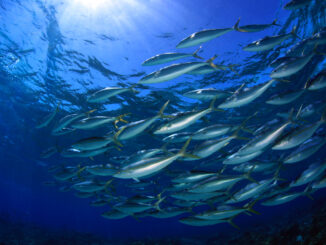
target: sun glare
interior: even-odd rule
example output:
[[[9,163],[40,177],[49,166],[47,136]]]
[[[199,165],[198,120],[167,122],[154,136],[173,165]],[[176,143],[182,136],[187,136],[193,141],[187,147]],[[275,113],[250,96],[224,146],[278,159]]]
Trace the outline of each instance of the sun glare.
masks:
[[[95,10],[102,7],[107,7],[111,5],[113,1],[111,0],[75,0],[75,4],[80,4],[81,7],[84,7],[93,10]]]

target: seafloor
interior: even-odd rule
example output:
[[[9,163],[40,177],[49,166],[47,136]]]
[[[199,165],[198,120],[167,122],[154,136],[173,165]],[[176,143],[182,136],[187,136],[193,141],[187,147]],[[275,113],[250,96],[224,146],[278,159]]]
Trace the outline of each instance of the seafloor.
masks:
[[[148,237],[144,239],[112,240],[91,234],[72,231],[67,229],[63,230],[50,230],[40,226],[23,222],[14,222],[8,213],[0,215],[0,245],[70,245],[105,245],[124,244],[141,245],[146,244],[165,245],[169,244],[174,245],[184,244],[189,245],[211,244],[244,245],[248,244],[253,245],[261,245],[265,244],[276,245],[291,245],[295,244],[302,245],[326,245],[326,206],[325,204],[326,198],[319,198],[307,206],[293,210],[285,216],[277,217],[277,220],[271,224],[268,222],[258,223],[250,228],[250,231],[238,231],[227,234],[218,232],[210,237],[206,235],[201,237],[175,238],[152,238]]]

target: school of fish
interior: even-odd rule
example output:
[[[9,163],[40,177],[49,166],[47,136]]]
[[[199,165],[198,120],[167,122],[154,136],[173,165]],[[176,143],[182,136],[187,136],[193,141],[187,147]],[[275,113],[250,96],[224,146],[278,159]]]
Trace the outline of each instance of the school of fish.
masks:
[[[201,75],[223,70],[235,71],[236,67],[232,65],[227,66],[214,63],[216,56],[206,59],[200,56],[200,51],[204,48],[205,43],[231,32],[259,32],[269,28],[280,26],[275,19],[270,24],[240,25],[240,18],[233,27],[198,31],[183,39],[176,45],[177,49],[193,47],[198,49],[193,53],[167,53],[156,55],[144,61],[142,66],[155,66],[190,58],[194,61],[183,62],[167,65],[141,78],[139,82],[129,87],[107,87],[93,93],[87,97],[87,103],[95,108],[86,112],[76,112],[57,119],[60,109],[60,102],[55,110],[42,119],[36,128],[51,127],[51,137],[63,137],[68,133],[101,132],[103,134],[90,137],[81,137],[68,147],[55,146],[43,151],[41,157],[48,158],[56,154],[65,159],[81,159],[80,164],[74,165],[57,164],[50,167],[49,171],[55,179],[44,184],[58,186],[61,192],[73,191],[78,198],[91,198],[90,205],[96,207],[105,207],[109,209],[101,215],[108,219],[120,219],[131,216],[137,219],[148,216],[158,218],[178,217],[181,223],[193,226],[204,226],[226,223],[238,228],[233,219],[239,215],[259,214],[253,207],[257,205],[270,206],[280,205],[304,196],[312,199],[312,194],[319,189],[326,187],[326,159],[317,159],[311,162],[299,176],[283,175],[289,168],[297,166],[326,147],[326,137],[323,130],[326,122],[326,107],[325,98],[306,105],[302,97],[314,98],[314,94],[326,90],[326,70],[322,70],[303,84],[300,89],[292,89],[296,81],[292,78],[305,72],[306,65],[317,57],[323,60],[326,43],[326,31],[323,30],[304,40],[298,37],[296,25],[287,33],[275,36],[267,36],[243,46],[243,52],[268,52],[287,40],[295,45],[304,44],[302,55],[280,57],[270,64],[273,69],[269,75],[270,79],[255,86],[241,85],[236,91],[220,90],[213,88],[205,88],[187,91],[181,95],[188,100],[195,100],[201,103],[202,108],[185,111],[174,111],[172,101],[158,101],[159,106],[151,117],[133,121],[133,113],[113,116],[97,115],[96,104],[110,104],[110,99],[124,93],[138,93],[136,87],[169,81],[185,74],[192,75]],[[259,103],[278,108],[279,113],[274,115],[274,121],[257,120],[261,113]],[[127,156],[123,149],[130,144],[136,145],[136,138],[145,140],[147,147]],[[284,9],[293,11],[309,6],[312,0],[293,0],[285,5]],[[247,115],[237,118],[226,118],[227,113],[240,111],[252,104],[256,103],[256,111],[248,110]],[[274,89],[279,86],[285,89],[264,101],[255,103],[266,91]],[[106,155],[106,162],[96,160],[99,155]],[[212,114],[222,121],[209,120]],[[107,132],[109,126],[112,130]]]

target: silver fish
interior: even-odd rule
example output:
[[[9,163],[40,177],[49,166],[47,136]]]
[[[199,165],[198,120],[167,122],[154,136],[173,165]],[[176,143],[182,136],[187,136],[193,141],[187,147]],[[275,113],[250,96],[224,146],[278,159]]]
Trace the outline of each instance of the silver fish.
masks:
[[[199,58],[200,59],[204,59],[196,54],[199,52],[200,48],[195,51],[195,52],[191,54],[187,53],[166,53],[157,55],[150,58],[146,60],[141,64],[144,66],[149,66],[162,64],[174,61],[180,59],[191,57]]]
[[[291,1],[287,3],[284,7],[284,9],[289,10],[294,10],[302,8],[307,6],[313,1],[311,0],[291,0]]]
[[[294,147],[299,145],[310,138],[316,131],[320,126],[326,122],[326,111],[324,111],[321,120],[307,126],[307,125],[302,126],[297,129],[294,130],[287,135],[285,136],[276,143],[272,148],[274,150],[283,150],[290,149]]]
[[[292,37],[297,37],[296,32],[296,27],[293,27],[292,31],[290,33],[286,34],[279,35],[275,36],[267,36],[259,40],[253,42],[249,44],[242,49],[245,51],[256,52],[260,52],[270,50],[272,49],[286,40]]]
[[[128,88],[112,87],[108,87],[98,91],[89,96],[87,100],[90,103],[103,103],[107,101],[108,101],[109,98],[116,96],[123,93],[131,91],[132,92],[137,93],[137,92],[134,88],[135,85],[132,86]]]
[[[138,162],[132,163],[128,165],[121,168],[121,169],[113,176],[117,178],[128,179],[136,179],[154,174],[166,167],[176,160],[181,157],[187,156],[186,149],[190,142],[190,138],[184,145],[182,149],[177,153],[170,156],[156,157],[154,158],[144,159]]]
[[[115,134],[114,138],[117,140],[126,140],[137,136],[143,132],[153,124],[157,119],[162,118],[164,117],[163,113],[169,102],[168,100],[162,107],[157,115],[153,117],[148,119],[142,120],[128,124],[120,128],[118,132]]]
[[[314,154],[325,145],[326,141],[324,138],[316,137],[312,139],[310,139],[308,140],[301,145],[298,149],[294,151],[283,160],[283,163],[287,164],[291,164],[299,162],[304,160],[308,158]]]
[[[223,35],[234,30],[234,28],[226,28],[222,29],[212,29],[204,30],[197,32],[194,33],[189,36],[181,41],[177,44],[176,48],[185,48],[200,45],[204,43],[214,39]]]
[[[191,71],[200,67],[207,65],[208,63],[212,66],[214,66],[215,65],[211,62],[217,57],[215,56],[205,62],[190,62],[175,64],[165,67],[157,71],[153,72],[146,76],[142,78],[141,79],[138,83],[141,84],[148,84],[159,83],[171,80]]]
[[[294,181],[289,185],[292,187],[294,187],[304,185],[315,180],[319,177],[323,175],[325,171],[326,167],[326,163],[322,163],[324,164],[312,164]]]
[[[235,25],[234,28],[236,31],[243,32],[257,32],[262,31],[270,27],[275,26],[281,26],[275,22],[277,22],[277,19],[276,19],[270,24],[256,24],[241,26],[240,28],[239,24],[240,20],[240,17],[238,21]]]
[[[183,96],[194,99],[202,100],[205,101],[210,100],[210,101],[214,99],[214,98],[218,99],[222,99],[227,97],[231,95],[231,93],[219,90],[212,88],[208,88],[206,89],[199,89],[190,91],[183,94]]]
[[[42,122],[37,125],[36,128],[42,128],[48,126],[52,121],[58,112],[59,110],[60,103],[59,103],[54,111],[42,119]]]
[[[254,87],[249,88],[246,90],[240,91],[241,88],[231,96],[228,99],[217,107],[223,109],[239,107],[249,104],[261,95],[273,84],[275,80],[271,80],[265,83],[261,84],[260,84]]]
[[[154,134],[168,134],[176,132],[188,127],[193,124],[198,120],[208,114],[214,111],[216,111],[215,106],[214,108],[215,98],[211,103],[209,107],[209,108],[199,111],[188,113],[175,118],[168,122],[162,125],[157,129],[154,132]]]

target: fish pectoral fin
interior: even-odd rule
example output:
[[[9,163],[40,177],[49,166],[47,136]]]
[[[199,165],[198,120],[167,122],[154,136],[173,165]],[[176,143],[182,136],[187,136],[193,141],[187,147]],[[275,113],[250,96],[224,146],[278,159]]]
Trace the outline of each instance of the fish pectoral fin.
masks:
[[[141,181],[137,178],[132,178],[134,181],[139,182]]]

